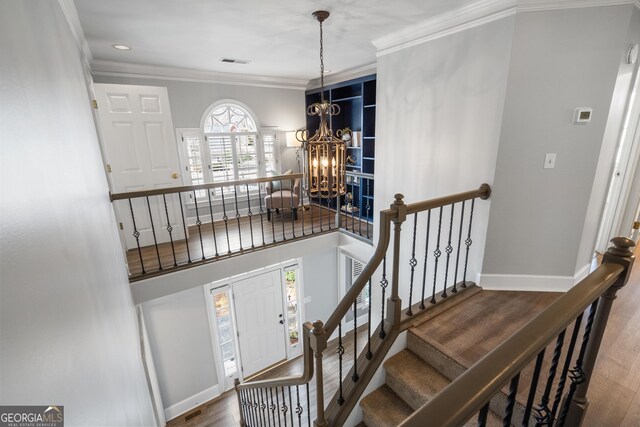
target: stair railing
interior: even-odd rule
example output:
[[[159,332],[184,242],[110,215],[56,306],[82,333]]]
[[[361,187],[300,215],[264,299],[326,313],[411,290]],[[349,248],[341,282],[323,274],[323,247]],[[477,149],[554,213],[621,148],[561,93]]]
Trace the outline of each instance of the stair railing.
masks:
[[[343,425],[401,330],[404,320],[474,283],[467,280],[467,274],[474,206],[476,198],[487,199],[492,191],[487,183],[477,189],[436,199],[405,205],[402,194],[397,194],[390,208],[380,212],[378,241],[374,254],[326,322],[305,323],[303,345],[304,369],[300,376],[271,380],[253,381],[235,384],[242,426],[286,426],[305,425],[324,426]],[[400,269],[401,229],[409,214],[413,216],[409,283],[403,294],[408,294],[408,306],[403,309],[400,293]],[[414,280],[418,284],[416,249],[417,240],[424,240],[424,258],[421,266],[422,272],[421,298],[414,305]],[[373,279],[375,273],[380,277],[380,306],[381,320],[375,328],[372,321]],[[324,372],[323,357],[333,348],[338,356],[338,372]],[[391,240],[393,240],[390,267],[390,283],[387,277],[387,255]],[[367,317],[366,324],[357,325],[363,309]],[[427,281],[428,260],[434,278]],[[334,396],[326,406],[325,394]],[[308,386],[315,373],[315,387]],[[417,216],[421,213],[427,218],[423,221]],[[444,257],[442,264],[438,267],[439,257]],[[418,234],[418,222],[421,226]]]
[[[550,306],[450,384],[403,423],[401,427],[420,427],[426,425],[451,427],[463,425],[477,413],[479,426],[486,425],[490,410],[501,417],[504,425],[567,426],[581,426],[588,405],[587,392],[612,305],[617,293],[628,281],[634,260],[633,252],[634,241],[623,237],[612,238],[613,245],[604,256],[601,266],[559,298]],[[551,359],[545,363],[544,359],[547,348],[551,351]],[[546,371],[546,379],[541,375]],[[519,403],[519,411],[514,410]]]

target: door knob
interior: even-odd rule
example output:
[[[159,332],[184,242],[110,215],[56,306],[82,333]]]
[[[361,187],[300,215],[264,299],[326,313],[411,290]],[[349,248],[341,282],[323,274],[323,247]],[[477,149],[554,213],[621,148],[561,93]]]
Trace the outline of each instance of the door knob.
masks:
[[[178,179],[179,175],[178,173],[174,173],[171,175],[172,179]]]
[[[279,321],[280,324],[284,324],[284,321],[282,320]]]

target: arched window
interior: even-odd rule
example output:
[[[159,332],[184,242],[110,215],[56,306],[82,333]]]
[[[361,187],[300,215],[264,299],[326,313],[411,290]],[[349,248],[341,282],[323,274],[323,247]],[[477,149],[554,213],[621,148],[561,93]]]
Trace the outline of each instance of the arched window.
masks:
[[[193,184],[212,182],[222,182],[251,179],[259,177],[277,174],[276,169],[275,143],[276,133],[274,129],[263,129],[259,131],[257,120],[248,107],[234,100],[223,100],[213,104],[206,109],[201,121],[201,129],[204,135],[204,139],[183,134],[182,139],[187,146],[186,150],[189,163],[187,167],[190,173]],[[237,191],[246,191],[246,187],[238,186]],[[219,194],[215,190],[213,194]],[[203,190],[202,195],[206,195]]]

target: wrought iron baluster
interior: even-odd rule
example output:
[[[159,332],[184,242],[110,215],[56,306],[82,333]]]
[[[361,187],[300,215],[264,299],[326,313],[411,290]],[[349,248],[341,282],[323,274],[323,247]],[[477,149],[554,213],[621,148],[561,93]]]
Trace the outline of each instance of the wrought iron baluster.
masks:
[[[284,387],[281,387],[282,399],[283,404],[282,405],[282,410],[283,416],[284,426],[287,427],[287,414],[289,410],[289,408],[286,403],[286,398],[285,394]]]
[[[216,234],[214,222],[214,217],[212,204],[211,197],[211,191],[207,191],[210,214],[211,228],[212,228],[213,238],[215,253],[215,257],[218,257],[219,255],[218,251]]]
[[[169,234],[170,242],[170,246],[171,246],[174,263],[174,267],[177,267],[177,260],[175,250],[175,248],[172,236],[172,232],[173,228],[171,225],[168,210],[168,206],[167,204],[165,195],[164,194],[162,195],[167,223],[166,229]]]
[[[253,403],[254,416],[256,425],[260,425],[260,414],[258,410],[259,408],[259,404],[256,398],[256,391],[255,389],[251,389],[251,391]]]
[[[202,260],[206,260],[203,244],[202,233],[201,229],[202,223],[199,216],[198,202],[197,199],[196,191],[194,190],[193,192],[195,209],[196,211],[196,225],[198,230],[201,249],[202,255]]]
[[[282,410],[281,411],[279,400],[277,387],[275,392],[276,400],[276,412],[274,413],[274,417],[277,412],[278,426],[281,427],[281,418],[280,414]],[[286,423],[286,418],[285,421]]]
[[[466,248],[466,252],[464,265],[463,280],[461,286],[462,288],[466,288],[466,280],[468,263],[469,253],[470,247],[472,243],[471,234],[472,225],[474,209],[475,199],[471,199],[471,205],[469,221],[468,233],[467,237],[465,241]]]
[[[267,391],[263,388],[260,389],[260,393],[263,403],[264,408],[266,423],[266,425],[270,426],[273,425],[271,421],[270,415],[270,407],[268,399],[268,395]]]
[[[289,409],[291,425],[293,427],[294,425],[294,408],[292,404],[291,387],[292,386],[288,386],[287,389],[288,389],[289,401]]]
[[[253,426],[257,425],[255,408],[252,394],[252,390],[247,390],[248,398],[249,398],[248,403],[248,408],[250,413],[250,417],[251,423],[249,424]]]
[[[128,201],[130,209],[133,226],[134,230],[133,235],[136,240],[137,248],[141,265],[142,270],[142,274],[146,274],[139,240],[140,234],[140,233],[137,229],[134,212],[132,207],[132,203],[130,198],[129,197]]]
[[[354,372],[352,375],[352,381],[357,382],[359,378],[358,372],[357,361],[358,352],[357,339],[357,305],[358,297],[354,300],[353,309],[353,321],[354,327],[353,331],[354,341],[354,349],[353,353],[354,367]]]
[[[258,192],[259,208],[260,222],[261,230],[262,244],[263,246],[267,243],[265,242],[264,227],[263,218],[264,212],[262,204],[261,186],[258,183]]]
[[[253,214],[251,210],[250,201],[250,194],[249,185],[247,182],[246,186],[247,200],[248,211],[247,213],[250,229],[251,244],[251,248],[255,248],[254,242],[253,231],[252,222],[252,218]]]
[[[163,269],[160,256],[157,240],[155,229],[152,212],[151,211],[149,198],[147,195],[146,200],[146,202],[148,209],[152,232],[157,258],[160,271],[164,270]]]
[[[552,421],[550,417],[551,411],[548,405],[549,403],[549,398],[555,377],[559,360],[560,358],[566,332],[566,329],[561,332],[557,338],[551,363],[548,374],[547,381],[544,392],[539,405],[533,407],[535,413],[534,417],[536,418],[536,426],[550,425]]]
[[[283,241],[287,240],[285,232],[284,210],[283,190],[283,186],[281,178],[279,181],[280,185],[280,208],[282,216],[282,222],[281,220],[282,228],[282,233]]]
[[[439,216],[438,229],[436,249],[435,248],[434,255],[435,259],[434,264],[434,273],[432,293],[432,297],[430,301],[431,305],[436,303],[435,295],[436,291],[436,285],[438,264],[439,258],[441,255],[440,247],[441,227],[442,221],[443,207],[440,207],[439,212]]]
[[[425,250],[423,268],[422,290],[421,297],[421,302],[419,308],[423,310],[426,308],[424,302],[425,298],[426,280],[427,270],[428,252],[430,231],[431,209],[427,210],[427,222],[426,229],[425,246]]]
[[[488,411],[489,413],[489,403],[486,403],[481,409],[478,416],[478,420],[477,423],[478,427],[484,427],[486,426]]]
[[[328,216],[327,214],[328,220],[328,229],[330,230],[332,229],[331,224],[331,216],[332,198],[328,198],[330,199],[327,199],[327,203],[328,209],[327,208]]]
[[[294,182],[295,181],[291,180],[291,188],[290,207],[291,213],[292,237],[294,238],[296,237],[295,232],[295,222],[297,215],[297,207],[294,206]]]
[[[447,286],[449,267],[451,253],[453,252],[453,247],[451,246],[452,232],[453,223],[454,215],[454,210],[455,204],[451,204],[451,212],[447,246],[445,247],[445,251],[447,255],[446,257],[445,272],[444,280],[442,297],[445,298],[447,297]]]
[[[370,204],[370,200],[371,199],[367,198],[366,210],[366,214],[367,222],[366,231],[367,239],[369,239],[369,224]],[[370,189],[369,185],[371,180],[367,178],[367,195],[370,196]]]
[[[570,367],[571,361],[579,333],[581,324],[583,317],[583,312],[576,319],[574,323],[573,330],[565,358],[565,360],[562,372],[559,378],[553,405],[550,417],[553,423],[560,404],[566,381]]]
[[[187,252],[188,258],[188,263],[192,263],[192,260],[190,254],[188,235],[186,226],[186,222],[182,200],[182,196],[181,198],[179,193],[177,197],[179,201],[180,208],[182,220],[183,228],[185,239],[185,244]]]
[[[300,398],[299,387],[300,386],[296,385],[296,403],[297,403],[295,411],[297,415],[298,419],[298,423],[299,427],[301,427],[302,426],[301,421],[301,416],[303,412],[303,408],[300,404]]]
[[[382,278],[380,282],[380,285],[382,289],[382,304],[381,302],[382,307],[381,328],[379,334],[380,339],[384,339],[386,335],[384,322],[385,316],[384,317],[385,311],[385,292],[388,285],[388,281],[386,278],[386,255],[383,259],[383,269]]]
[[[237,222],[239,241],[240,251],[244,250],[243,249],[242,236],[241,222],[240,220],[241,216],[239,212],[238,204],[237,191],[237,186],[235,185],[233,186],[234,194],[235,216]]]
[[[458,271],[460,255],[460,251],[462,242],[461,238],[462,238],[464,220],[465,202],[463,199],[462,203],[460,219],[459,233],[458,240],[456,258],[453,288],[452,292],[457,292],[457,283]]]
[[[305,227],[305,211],[306,213],[304,202],[304,193],[302,190],[302,184],[300,184],[300,189],[299,195],[300,203],[299,207],[298,212],[301,216],[302,236],[306,236]]]
[[[268,425],[267,422],[267,418],[265,414],[266,405],[263,398],[262,391],[262,387],[258,390],[257,388],[256,392],[259,398],[259,405],[261,413],[262,426],[263,425]]]
[[[312,426],[311,421],[311,411],[310,400],[309,387],[309,383],[306,383],[306,390],[307,406],[307,410],[308,426],[310,427]]]
[[[226,210],[226,205],[224,193],[224,188],[220,186],[222,202],[223,210],[223,220],[225,227],[225,231],[227,244],[228,254],[232,253],[231,252],[231,249],[229,236],[228,223],[228,218]]]
[[[410,271],[410,283],[409,294],[408,309],[405,313],[409,316],[413,316],[412,307],[412,296],[413,292],[414,276],[415,268],[417,265],[417,261],[415,257],[416,238],[417,228],[417,219],[418,213],[415,213],[414,216],[413,234],[412,241],[412,253],[410,261],[409,259]]]
[[[275,424],[276,417],[277,415],[278,426],[280,427],[281,425],[280,416],[279,401],[278,397],[277,388],[275,393],[276,397],[276,404],[273,403],[273,388],[269,388],[270,392],[271,402],[270,408],[272,413],[272,415],[274,422],[274,426]]]
[[[239,390],[240,398],[240,406],[241,416],[244,420],[246,423],[248,420],[248,414],[246,408],[247,410],[246,395],[245,390]]]
[[[545,349],[543,349],[537,356],[532,379],[528,396],[522,423],[523,426],[528,426],[531,413],[541,370],[542,365],[544,357]]]
[[[362,237],[362,215],[363,209],[362,202],[363,198],[362,194],[360,194],[360,202],[358,205],[358,217],[359,221],[358,226],[358,235]],[[362,185],[363,183],[361,179],[360,193],[363,193],[362,192]]]
[[[369,361],[372,357],[371,346],[371,320],[372,298],[372,293],[371,295],[372,287],[372,279],[370,278],[368,282],[368,310],[367,315],[368,319],[367,330],[368,330],[367,335],[368,340],[367,345],[367,350],[366,357]]]
[[[250,397],[250,393],[248,389],[244,390],[245,400],[245,406],[247,414],[246,421],[247,419],[248,425],[252,426],[256,424],[253,421],[252,403]]]
[[[342,376],[343,370],[342,361],[344,353],[344,348],[342,344],[342,327],[340,322],[338,326],[338,330],[339,334],[338,337],[338,343],[337,352],[339,359],[339,395],[337,399],[337,403],[341,406],[344,402],[343,393],[343,374]]]
[[[272,198],[271,207],[272,208],[268,208],[269,212],[267,216],[271,218],[272,238],[272,243],[276,243],[275,223],[274,212],[275,210],[274,205],[275,203]]]
[[[559,416],[558,421],[558,426],[564,426],[568,410],[578,385],[586,381],[586,375],[582,368],[587,345],[589,341],[599,299],[597,299],[591,304],[590,311],[584,331],[579,354],[574,366],[569,372],[569,377],[571,381],[571,384]]]
[[[510,384],[509,393],[507,399],[507,405],[505,409],[505,414],[503,418],[503,427],[511,427],[511,422],[513,414],[513,410],[516,402],[516,397],[517,393],[520,374],[519,372],[511,381]]]

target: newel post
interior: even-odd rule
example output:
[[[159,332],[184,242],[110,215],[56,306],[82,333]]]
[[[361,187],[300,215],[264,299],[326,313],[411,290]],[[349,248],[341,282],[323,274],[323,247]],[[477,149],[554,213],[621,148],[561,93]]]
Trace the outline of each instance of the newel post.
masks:
[[[314,426],[319,427],[327,426],[325,415],[323,380],[323,368],[322,364],[323,360],[323,351],[326,350],[328,338],[322,321],[318,320],[314,322],[310,337],[310,345],[314,353],[315,359],[316,381],[317,417],[314,421]]]
[[[393,328],[396,329],[399,327],[400,323],[402,304],[399,295],[399,269],[400,251],[401,229],[402,224],[406,219],[407,213],[407,207],[403,201],[404,196],[399,193],[394,196],[394,201],[389,208],[395,212],[395,217],[391,220],[394,224],[392,278],[391,284],[392,284],[391,294],[387,308],[387,319],[391,319]]]
[[[238,403],[240,418],[240,423],[241,427],[245,427],[246,425],[246,421],[245,421],[243,408],[240,394],[240,390],[238,390],[238,386],[240,382],[238,378],[234,378],[234,388],[236,392]]]
[[[624,237],[616,237],[611,240],[613,246],[609,248],[603,257],[603,264],[611,263],[623,265],[624,270],[615,283],[603,293],[598,304],[593,326],[587,346],[583,363],[583,371],[585,375],[585,381],[578,385],[570,406],[565,425],[572,426],[580,426],[583,420],[589,403],[586,395],[595,364],[612,306],[618,291],[628,282],[635,258],[631,249],[636,244],[631,240]]]

